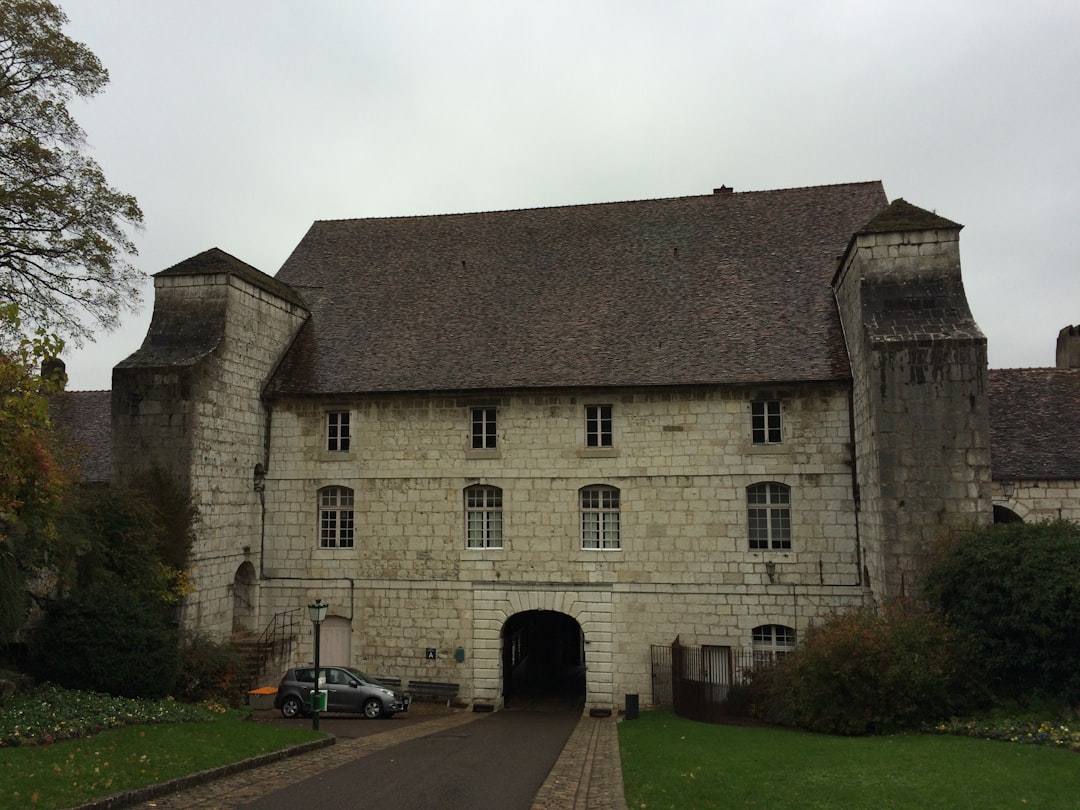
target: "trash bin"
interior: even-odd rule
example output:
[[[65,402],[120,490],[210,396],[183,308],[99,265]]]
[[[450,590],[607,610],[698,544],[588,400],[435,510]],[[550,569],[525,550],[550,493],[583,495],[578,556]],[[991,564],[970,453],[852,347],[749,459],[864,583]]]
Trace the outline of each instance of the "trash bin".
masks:
[[[311,693],[311,711],[324,712],[327,710],[328,690],[319,690]]]
[[[630,720],[637,719],[639,712],[639,694],[625,694],[625,719]]]

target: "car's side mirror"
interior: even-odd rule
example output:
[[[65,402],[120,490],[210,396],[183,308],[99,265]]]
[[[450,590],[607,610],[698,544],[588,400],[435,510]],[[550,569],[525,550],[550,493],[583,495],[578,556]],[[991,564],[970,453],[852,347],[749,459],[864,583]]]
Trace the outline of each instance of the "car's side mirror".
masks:
[[[353,688],[357,688],[359,685],[358,681],[354,680],[350,680],[350,686]]]

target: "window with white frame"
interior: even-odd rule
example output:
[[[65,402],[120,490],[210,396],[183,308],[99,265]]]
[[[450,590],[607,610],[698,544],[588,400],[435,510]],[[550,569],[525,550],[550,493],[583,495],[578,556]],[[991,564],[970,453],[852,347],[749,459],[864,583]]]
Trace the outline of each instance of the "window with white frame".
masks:
[[[752,440],[754,445],[773,444],[782,443],[781,414],[781,403],[777,401],[759,401],[751,403],[752,421]]]
[[[331,411],[326,414],[326,450],[334,452],[347,452],[350,448],[350,413],[346,411]]]
[[[478,407],[471,410],[471,448],[476,449],[495,449],[497,445],[496,422],[496,407]]]
[[[586,424],[585,428],[586,446],[590,448],[607,447],[613,447],[613,409],[611,405],[586,405]]]
[[[790,488],[785,485],[771,482],[755,484],[747,488],[748,525],[749,529],[749,546],[751,550],[785,550],[791,548]]]
[[[465,488],[465,506],[467,547],[471,549],[496,548],[503,548],[503,533],[502,490],[496,486],[476,485]]]
[[[608,486],[591,486],[580,489],[582,550],[620,550],[620,493],[618,489]]]
[[[752,628],[752,646],[755,664],[772,663],[778,658],[793,651],[796,645],[795,629],[784,625],[768,624]]]
[[[320,548],[352,548],[354,544],[354,491],[348,487],[331,486],[319,490]]]

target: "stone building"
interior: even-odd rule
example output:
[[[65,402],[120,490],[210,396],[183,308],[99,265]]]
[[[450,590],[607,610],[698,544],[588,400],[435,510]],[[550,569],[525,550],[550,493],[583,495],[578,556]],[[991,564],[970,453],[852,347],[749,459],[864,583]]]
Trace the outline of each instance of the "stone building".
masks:
[[[521,683],[567,680],[591,709],[611,709],[629,692],[650,696],[650,645],[698,645],[722,668],[724,649],[787,650],[812,621],[832,610],[913,589],[924,553],[954,527],[1012,514],[1076,514],[1077,468],[998,465],[993,398],[1014,393],[1015,418],[1026,424],[1024,372],[987,373],[986,340],[969,311],[960,274],[959,225],[900,200],[889,203],[879,182],[748,193],[722,188],[704,196],[471,214],[316,222],[274,278],[215,248],[155,275],[154,317],[142,348],[114,369],[111,400],[112,478],[119,481],[161,466],[191,491],[200,515],[185,625],[220,634],[260,630],[320,597],[332,606],[322,634],[324,662],[349,663],[378,676],[457,683],[463,700],[500,706]],[[1061,371],[1062,406],[1076,411],[1076,371]],[[291,661],[311,660],[306,629],[288,652]]]

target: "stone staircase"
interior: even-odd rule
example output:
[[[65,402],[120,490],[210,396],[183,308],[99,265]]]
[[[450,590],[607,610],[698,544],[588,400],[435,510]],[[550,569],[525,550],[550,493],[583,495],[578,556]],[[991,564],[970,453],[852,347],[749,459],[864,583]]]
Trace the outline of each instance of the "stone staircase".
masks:
[[[260,682],[269,678],[275,685],[281,673],[276,671],[268,672],[268,667],[282,666],[297,636],[300,610],[296,609],[275,614],[261,634],[257,635],[246,628],[234,628],[231,637],[231,643],[244,660],[245,676],[250,689],[266,684]]]

